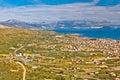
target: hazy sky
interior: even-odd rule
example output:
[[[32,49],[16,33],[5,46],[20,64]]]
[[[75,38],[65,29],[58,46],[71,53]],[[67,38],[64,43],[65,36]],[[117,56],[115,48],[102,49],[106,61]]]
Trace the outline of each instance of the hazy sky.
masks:
[[[28,22],[32,22],[49,21],[67,20],[101,20],[99,21],[105,20],[118,23],[119,21],[120,23],[120,0],[0,0],[0,21],[2,21],[10,19],[15,19]]]

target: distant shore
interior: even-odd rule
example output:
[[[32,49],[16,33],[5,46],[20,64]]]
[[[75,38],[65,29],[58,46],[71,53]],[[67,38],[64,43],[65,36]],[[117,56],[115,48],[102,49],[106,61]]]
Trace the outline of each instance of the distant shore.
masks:
[[[55,32],[65,34],[70,34],[77,35],[81,37],[92,38],[105,39],[119,40],[120,40],[120,34],[119,36],[120,32],[120,29],[91,29],[89,30],[54,30]]]

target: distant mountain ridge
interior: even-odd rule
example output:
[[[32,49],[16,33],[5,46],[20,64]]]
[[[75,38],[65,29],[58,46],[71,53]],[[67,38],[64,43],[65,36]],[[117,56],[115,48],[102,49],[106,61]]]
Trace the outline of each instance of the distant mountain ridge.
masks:
[[[48,29],[47,27],[51,28],[51,26],[50,25],[43,22],[44,23],[30,23],[17,20],[13,19],[11,19],[9,20],[0,22],[1,26],[2,25],[13,27],[23,28],[28,29],[42,29],[40,30],[44,29],[45,31],[46,27]]]
[[[5,21],[1,21],[0,24],[3,25],[13,27],[23,28],[30,29],[44,30],[48,30],[63,29],[69,29],[67,30],[72,29],[79,29],[77,30],[82,29],[90,29],[94,28],[96,29],[103,28],[107,28],[105,27],[110,28],[120,28],[120,25],[118,24],[114,24],[110,22],[106,21],[97,21],[83,20],[78,20],[64,21],[60,21],[51,23],[43,22],[37,23],[33,23],[25,22],[13,19],[12,19]]]

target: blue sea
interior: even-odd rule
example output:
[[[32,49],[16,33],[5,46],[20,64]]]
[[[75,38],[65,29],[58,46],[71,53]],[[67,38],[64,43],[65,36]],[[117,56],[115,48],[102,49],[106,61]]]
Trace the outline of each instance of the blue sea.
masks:
[[[87,37],[96,38],[102,38],[107,39],[120,40],[120,28],[102,28],[98,29],[78,29],[80,30],[76,29],[58,29],[54,30],[55,32],[67,34],[78,34],[83,37]]]

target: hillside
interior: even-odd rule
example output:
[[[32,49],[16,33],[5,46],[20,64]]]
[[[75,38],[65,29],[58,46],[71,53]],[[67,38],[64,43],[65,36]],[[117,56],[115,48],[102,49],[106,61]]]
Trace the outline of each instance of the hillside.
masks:
[[[91,38],[79,37],[78,35],[72,34],[61,34],[50,31],[30,30],[19,28],[0,28],[0,80],[11,80],[11,76],[13,80],[22,80],[22,75],[24,71],[23,66],[26,70],[25,79],[28,80],[85,80],[83,79],[92,80],[102,79],[109,80],[115,80],[115,79],[120,77],[120,71],[119,73],[120,67],[120,56],[120,41],[108,39],[95,39]]]
[[[0,53],[9,53],[9,47],[15,47],[18,43],[22,43],[26,42],[27,44],[27,40],[30,39],[30,35],[33,35],[33,31],[25,30],[26,29],[12,28],[7,28],[4,26],[3,25],[0,29],[0,39],[1,37],[0,42],[0,49],[1,47]]]
[[[0,25],[0,28],[10,28],[10,27],[2,25]]]

